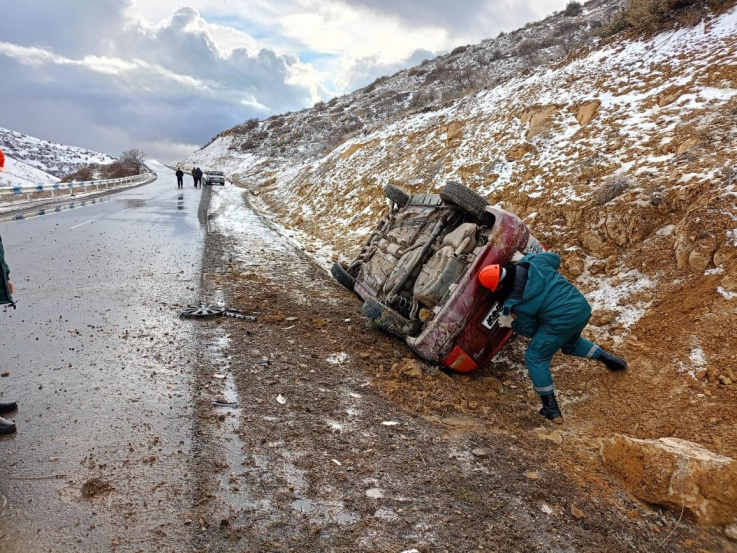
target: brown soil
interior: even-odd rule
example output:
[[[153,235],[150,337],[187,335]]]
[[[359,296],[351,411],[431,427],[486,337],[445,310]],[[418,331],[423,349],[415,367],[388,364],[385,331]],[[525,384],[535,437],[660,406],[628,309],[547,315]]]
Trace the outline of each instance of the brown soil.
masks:
[[[202,321],[203,338],[229,335],[228,355],[242,410],[238,435],[242,443],[239,452],[230,450],[233,444],[213,448],[212,458],[203,455],[202,484],[188,520],[197,522],[201,547],[265,551],[400,551],[414,547],[421,551],[522,550],[644,551],[727,550],[731,546],[716,534],[696,529],[674,516],[636,503],[604,471],[599,457],[600,438],[616,430],[643,437],[661,434],[668,423],[682,427],[675,416],[683,396],[667,397],[671,407],[649,383],[660,373],[656,361],[640,355],[626,374],[610,374],[601,366],[567,358],[555,359],[556,377],[567,422],[561,427],[548,424],[536,413],[538,401],[522,368],[523,343],[520,339],[509,345],[493,365],[469,375],[449,374],[419,361],[405,345],[370,327],[360,311],[360,301],[296,252],[248,245],[247,249],[227,237],[209,234],[203,294],[223,294],[229,307],[260,313],[257,323],[225,318]],[[217,445],[219,433],[231,423],[231,416],[210,406],[221,393],[211,377],[216,368],[201,360],[200,430],[203,440]],[[241,464],[237,471],[223,461],[223,451],[238,454]],[[642,387],[647,385],[650,402],[644,402]]]

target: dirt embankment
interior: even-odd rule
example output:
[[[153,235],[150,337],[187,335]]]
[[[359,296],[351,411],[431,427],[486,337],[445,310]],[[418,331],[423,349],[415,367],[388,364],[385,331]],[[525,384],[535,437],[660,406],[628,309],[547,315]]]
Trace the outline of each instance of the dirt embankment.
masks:
[[[568,420],[563,428],[548,426],[536,412],[537,400],[520,368],[523,343],[513,343],[495,365],[468,376],[448,374],[418,362],[405,345],[370,327],[360,313],[360,302],[294,250],[273,248],[256,235],[250,243],[213,232],[209,237],[203,293],[224,298],[231,307],[260,314],[256,323],[224,318],[202,322],[206,338],[228,337],[224,354],[230,361],[224,376],[235,381],[241,413],[236,426],[232,415],[210,404],[223,394],[223,383],[212,379],[216,368],[202,362],[201,432],[216,441],[223,431],[237,427],[236,435],[199,468],[204,479],[191,517],[203,547],[235,546],[253,551],[399,551],[414,547],[421,551],[515,550],[681,550],[722,548],[718,538],[677,522],[677,517],[643,508],[628,498],[600,467],[597,438],[586,432],[579,406],[630,378],[586,365],[564,365],[558,373],[562,388],[573,389],[582,396],[563,400]],[[592,385],[579,378],[586,371]]]

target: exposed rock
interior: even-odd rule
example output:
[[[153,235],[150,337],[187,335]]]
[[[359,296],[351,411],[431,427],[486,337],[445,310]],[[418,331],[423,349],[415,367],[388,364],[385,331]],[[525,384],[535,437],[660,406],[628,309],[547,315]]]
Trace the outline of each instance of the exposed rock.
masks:
[[[715,266],[726,265],[728,261],[736,257],[737,257],[737,248],[729,242],[724,242],[721,246],[715,253],[713,259]]]
[[[584,270],[584,261],[577,255],[573,254],[566,257],[565,260],[565,266],[568,271],[572,276],[576,277],[582,274]]]
[[[463,123],[456,121],[449,123],[445,129],[446,135],[446,144],[450,146],[454,142],[458,142],[462,137],[462,132],[464,127]]]
[[[605,466],[624,483],[625,487],[636,497],[649,503],[664,506],[677,513],[682,512],[700,525],[718,525],[731,524],[737,516],[737,462],[730,458],[715,454],[694,443],[674,438],[663,438],[655,440],[640,440],[621,435],[616,435],[603,442],[602,455]]]
[[[570,508],[571,512],[571,513],[576,519],[580,519],[585,517],[585,513],[575,505],[573,503]]]
[[[601,260],[593,263],[589,266],[589,271],[591,275],[597,275],[602,274],[606,272],[606,262]]]
[[[563,435],[559,431],[555,431],[547,432],[542,429],[538,429],[534,432],[539,439],[545,441],[551,441],[557,444],[561,444],[563,441]]]
[[[490,449],[486,448],[476,448],[471,451],[472,455],[479,458],[487,458],[491,456],[492,452]]]
[[[652,209],[631,209],[625,213],[611,212],[606,216],[605,228],[608,236],[612,241],[618,245],[627,247],[639,244],[648,236],[650,235],[660,216],[654,216]]]
[[[511,147],[506,156],[507,161],[517,161],[521,159],[526,153],[532,152],[535,150],[533,146],[527,143],[526,143]]]
[[[689,257],[693,249],[693,243],[687,236],[679,235],[676,240],[674,249],[678,269],[682,269],[687,267],[689,262]]]
[[[735,523],[725,527],[724,532],[727,537],[733,540],[737,540],[737,522]]]
[[[681,96],[680,90],[674,91],[665,92],[660,95],[658,99],[658,105],[661,107],[667,106],[677,100]]]
[[[737,276],[731,275],[726,275],[721,281],[720,285],[725,290],[729,292],[737,292]]]
[[[716,243],[713,238],[709,237],[698,240],[694,248],[689,255],[688,260],[689,267],[695,272],[701,272],[705,270],[712,261],[713,254],[716,249]]]
[[[600,100],[592,100],[594,101],[589,101],[582,104],[577,108],[576,114],[576,118],[581,126],[585,126],[587,124],[592,120],[601,104]]]
[[[593,326],[601,327],[612,322],[618,315],[617,311],[606,309],[598,310],[593,313],[590,322]]]
[[[532,108],[527,110],[522,114],[521,118],[524,123],[529,123],[529,129],[526,135],[527,140],[544,133],[548,132],[552,127],[553,122],[551,117],[558,109],[554,106],[549,106],[544,108]]]
[[[605,250],[605,244],[604,242],[596,231],[590,231],[582,233],[581,240],[583,247],[595,257],[603,257]]]
[[[686,140],[680,145],[679,145],[676,151],[677,155],[687,151],[691,149],[699,143],[698,139],[694,138],[690,138]]]

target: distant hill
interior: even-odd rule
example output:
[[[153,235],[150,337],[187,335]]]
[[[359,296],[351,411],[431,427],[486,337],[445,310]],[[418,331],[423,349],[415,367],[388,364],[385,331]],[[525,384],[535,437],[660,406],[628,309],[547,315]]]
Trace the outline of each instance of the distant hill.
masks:
[[[113,162],[115,158],[109,155],[77,147],[64,145],[33,137],[0,127],[0,149],[11,158],[59,178],[78,170],[93,163],[106,164]]]

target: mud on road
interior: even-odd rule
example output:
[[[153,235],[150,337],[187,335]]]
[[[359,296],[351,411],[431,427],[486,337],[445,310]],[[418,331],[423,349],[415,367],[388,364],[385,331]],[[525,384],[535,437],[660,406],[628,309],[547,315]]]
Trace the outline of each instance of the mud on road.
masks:
[[[193,508],[184,522],[192,525],[198,550],[298,551],[513,551],[674,551],[712,548],[710,538],[671,516],[635,503],[597,468],[593,446],[578,443],[558,427],[548,426],[534,410],[537,406],[518,367],[503,362],[470,376],[448,374],[418,361],[406,345],[372,328],[361,314],[359,300],[336,283],[301,251],[290,246],[246,207],[219,207],[210,214],[202,286],[202,297],[257,316],[256,323],[224,317],[198,320],[199,338],[207,344],[196,364],[196,430],[203,448],[196,460],[199,477]],[[571,478],[576,471],[589,472],[589,479]],[[232,406],[212,405],[219,400]]]

